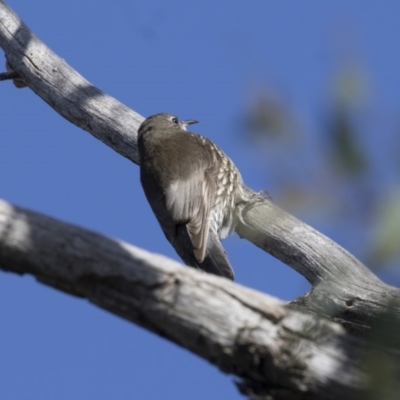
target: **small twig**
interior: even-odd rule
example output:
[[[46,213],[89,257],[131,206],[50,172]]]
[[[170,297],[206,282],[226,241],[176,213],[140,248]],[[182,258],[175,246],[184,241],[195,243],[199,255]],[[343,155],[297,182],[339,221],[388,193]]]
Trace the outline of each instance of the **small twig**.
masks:
[[[7,71],[9,72],[0,73],[0,81],[10,80],[19,78],[19,75],[14,71]]]
[[[22,77],[16,72],[12,70],[8,62],[7,62],[6,66],[8,70],[9,71],[0,74],[0,81],[9,80],[13,80],[14,85],[18,88],[23,88],[27,87],[27,85]]]

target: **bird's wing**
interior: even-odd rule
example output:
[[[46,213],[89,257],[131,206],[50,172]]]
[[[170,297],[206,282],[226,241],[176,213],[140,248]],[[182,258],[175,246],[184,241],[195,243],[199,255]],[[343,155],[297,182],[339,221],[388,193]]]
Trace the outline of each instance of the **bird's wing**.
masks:
[[[193,252],[196,259],[200,264],[204,260],[207,246],[210,213],[214,202],[216,184],[211,174],[209,169],[197,168],[189,175],[185,179],[172,182],[165,192],[165,204],[169,214],[175,225],[185,224],[191,241],[193,246]]]

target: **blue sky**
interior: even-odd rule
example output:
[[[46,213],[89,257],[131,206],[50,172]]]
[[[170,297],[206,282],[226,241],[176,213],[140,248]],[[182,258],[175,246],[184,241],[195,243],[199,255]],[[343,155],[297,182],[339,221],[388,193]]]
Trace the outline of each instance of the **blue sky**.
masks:
[[[199,120],[196,130],[212,139],[235,161],[248,185],[256,190],[267,188],[274,196],[273,171],[260,171],[252,154],[253,150],[238,134],[237,123],[254,88],[265,85],[280,91],[313,133],[317,131],[314,125],[341,49],[348,47],[368,69],[378,119],[398,120],[400,108],[400,58],[398,50],[400,4],[395,1],[268,1],[264,0],[219,2],[206,0],[200,2],[148,0],[118,1],[87,0],[18,2],[9,0],[9,4],[41,39],[93,84],[145,116],[160,112],[172,112],[182,118]],[[0,398],[5,400],[86,399],[230,399],[241,399],[230,378],[194,355],[148,332],[91,305],[87,301],[69,296],[35,282],[32,278],[0,273]],[[9,81],[0,84],[1,126],[0,167],[0,197],[11,202],[178,259],[164,237],[143,195],[136,166],[62,118],[29,90],[16,90]],[[234,235],[224,242],[239,283],[286,300],[292,299],[308,290],[308,283],[291,269]],[[314,226],[330,236],[329,227]],[[336,232],[334,239],[347,246]],[[379,148],[380,138],[376,136],[374,144]]]

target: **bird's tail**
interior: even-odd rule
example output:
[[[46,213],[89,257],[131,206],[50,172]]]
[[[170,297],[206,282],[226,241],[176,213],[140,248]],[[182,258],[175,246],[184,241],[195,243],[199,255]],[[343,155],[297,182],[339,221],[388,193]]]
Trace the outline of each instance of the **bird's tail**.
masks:
[[[226,253],[217,235],[212,231],[209,232],[206,252],[203,262],[199,263],[195,258],[193,252],[193,247],[185,225],[177,226],[177,240],[174,246],[180,256],[187,265],[197,268],[216,275],[225,277],[231,280],[234,280],[234,274]]]

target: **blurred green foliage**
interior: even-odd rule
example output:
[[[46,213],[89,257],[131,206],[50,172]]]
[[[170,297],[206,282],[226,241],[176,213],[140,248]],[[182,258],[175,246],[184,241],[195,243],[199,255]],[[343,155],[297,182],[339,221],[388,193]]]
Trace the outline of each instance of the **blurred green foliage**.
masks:
[[[267,179],[266,185],[275,201],[280,205],[314,225],[326,227],[325,232],[362,260],[372,269],[392,267],[400,262],[400,140],[388,140],[389,132],[375,132],[371,127],[370,84],[362,67],[352,63],[343,63],[333,74],[329,85],[328,96],[321,98],[322,110],[321,115],[315,115],[315,121],[308,123],[274,91],[265,88],[254,95],[243,116],[245,137],[254,146],[261,162],[260,170],[264,171]],[[400,280],[400,268],[396,267],[398,272]],[[387,154],[382,161],[382,153]],[[312,129],[303,127],[308,124]],[[396,151],[393,143],[398,146]]]
[[[372,241],[372,248],[370,254],[370,258],[373,262],[374,265],[383,265],[392,261],[398,257],[400,249],[400,184],[380,198],[376,205],[376,209],[374,214],[375,220]]]

